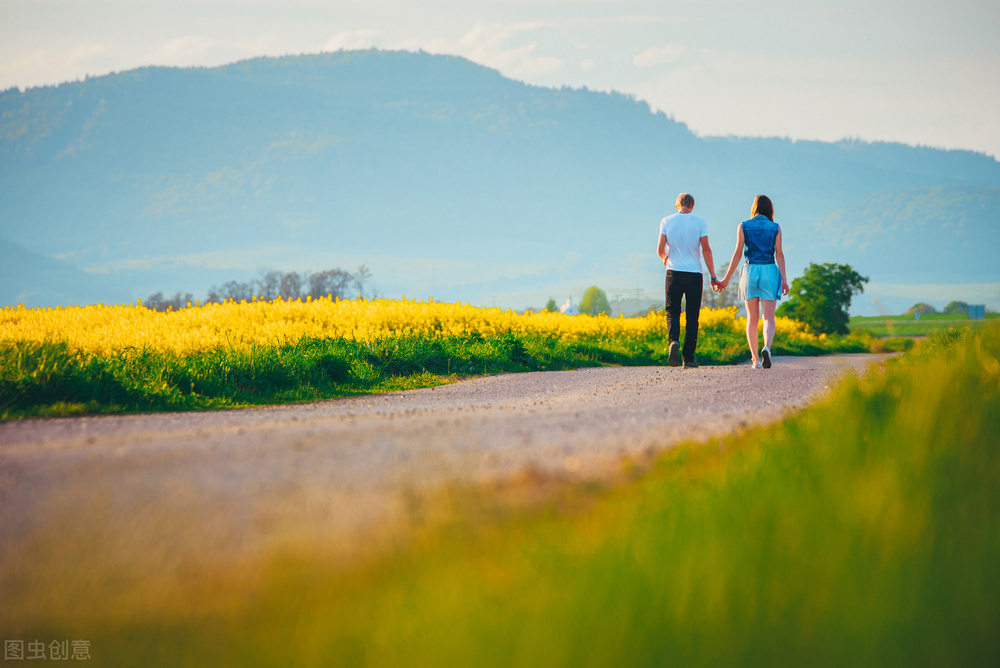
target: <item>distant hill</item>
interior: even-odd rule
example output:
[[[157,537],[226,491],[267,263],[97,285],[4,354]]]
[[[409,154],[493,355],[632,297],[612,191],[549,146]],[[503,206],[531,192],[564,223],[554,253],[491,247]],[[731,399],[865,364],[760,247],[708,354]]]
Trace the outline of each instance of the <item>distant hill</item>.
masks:
[[[29,306],[83,305],[93,303],[125,303],[130,301],[129,291],[114,285],[110,282],[84,272],[68,262],[43,256],[0,238],[0,305],[15,305],[22,304]]]
[[[971,281],[997,280],[997,250],[1000,246],[1000,187],[972,186],[944,186],[882,191],[859,199],[848,206],[836,209],[822,219],[819,228],[830,254],[855,254],[885,259],[897,282],[924,283],[954,283],[956,275]]]
[[[758,192],[772,195],[785,235],[790,274],[798,275],[809,261],[846,261],[875,282],[1000,282],[995,253],[1000,205],[1000,163],[982,154],[876,143],[696,137],[687,127],[624,95],[528,86],[457,57],[375,50],[252,60],[216,68],[144,68],[63,85],[0,93],[0,235],[41,255],[69,258],[77,267],[107,271],[108,283],[134,297],[181,290],[203,295],[211,282],[249,276],[259,265],[301,270],[367,264],[381,293],[535,307],[598,283],[610,293],[641,288],[653,297],[661,290],[662,268],[654,253],[657,224],[682,189],[695,194],[697,212],[707,217],[717,262],[729,259],[738,225]]]

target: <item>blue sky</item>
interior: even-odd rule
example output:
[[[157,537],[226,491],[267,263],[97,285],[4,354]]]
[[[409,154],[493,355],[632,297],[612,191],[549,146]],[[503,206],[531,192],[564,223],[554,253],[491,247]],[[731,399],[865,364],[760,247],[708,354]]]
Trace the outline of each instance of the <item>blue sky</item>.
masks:
[[[516,79],[540,85],[570,85],[631,93],[704,135],[782,136],[798,139],[838,140],[846,137],[975,150],[1000,157],[1000,4],[993,0],[881,0],[867,1],[767,0],[759,3],[734,0],[691,1],[481,0],[328,2],[309,0],[0,0],[0,89],[51,84],[147,65],[211,66],[259,55],[278,55],[373,47],[461,55]]]

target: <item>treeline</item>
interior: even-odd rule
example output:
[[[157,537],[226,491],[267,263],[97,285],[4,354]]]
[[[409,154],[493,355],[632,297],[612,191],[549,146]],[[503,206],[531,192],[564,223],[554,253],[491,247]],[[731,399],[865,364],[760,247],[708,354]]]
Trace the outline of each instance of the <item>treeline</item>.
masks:
[[[906,311],[904,315],[913,315],[917,314],[924,315],[940,314],[955,315],[964,315],[968,316],[970,313],[970,305],[963,301],[951,301],[940,312],[932,305],[922,302],[916,304]]]
[[[371,272],[364,264],[353,273],[337,268],[316,272],[283,272],[267,268],[260,269],[258,278],[246,282],[228,281],[220,286],[212,285],[203,303],[222,303],[228,300],[241,301],[284,299],[291,300],[310,297],[314,299],[329,297],[333,298],[376,297],[375,291],[370,288]],[[143,301],[143,306],[158,311],[178,310],[189,306],[194,300],[193,294],[177,292],[171,298],[158,291]]]

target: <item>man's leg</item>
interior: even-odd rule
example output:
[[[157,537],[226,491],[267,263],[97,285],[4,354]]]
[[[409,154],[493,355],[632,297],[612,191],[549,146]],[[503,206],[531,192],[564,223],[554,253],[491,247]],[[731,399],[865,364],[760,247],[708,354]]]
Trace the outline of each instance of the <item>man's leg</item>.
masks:
[[[691,273],[685,276],[686,316],[686,329],[683,350],[683,359],[685,363],[695,362],[694,358],[697,342],[703,283],[702,273]]]
[[[679,275],[668,269],[666,276],[665,285],[665,307],[668,331],[668,339],[670,347],[670,366],[676,366],[679,362],[675,348],[679,346],[678,342],[680,330],[679,324],[681,301],[683,294],[683,284]]]

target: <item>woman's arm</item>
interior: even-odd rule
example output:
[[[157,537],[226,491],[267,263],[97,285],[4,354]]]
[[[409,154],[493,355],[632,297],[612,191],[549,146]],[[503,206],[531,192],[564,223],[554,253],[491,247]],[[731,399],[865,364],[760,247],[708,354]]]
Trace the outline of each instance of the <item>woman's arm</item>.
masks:
[[[725,277],[719,281],[720,289],[725,289],[734,273],[739,262],[744,248],[744,235],[741,223],[738,227],[738,234],[737,243],[727,271]]]
[[[782,249],[782,235],[780,225],[775,240],[775,260],[779,269],[782,281],[782,294],[787,296],[789,292],[789,285],[787,281],[787,277],[785,265],[785,260]]]

